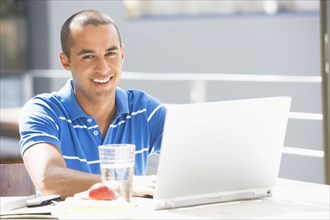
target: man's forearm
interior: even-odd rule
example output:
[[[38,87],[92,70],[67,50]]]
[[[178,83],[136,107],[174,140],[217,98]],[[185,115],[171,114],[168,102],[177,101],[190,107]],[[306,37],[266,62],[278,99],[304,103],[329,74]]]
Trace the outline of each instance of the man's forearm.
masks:
[[[41,143],[35,145],[31,147],[24,153],[23,157],[24,163],[31,178],[36,188],[42,196],[43,195],[56,194],[60,195],[63,200],[67,197],[72,196],[76,193],[87,190],[90,186],[97,182],[101,182],[101,176],[99,175],[82,172],[67,168],[64,159],[61,154],[58,148],[52,145],[45,143]]]
[[[88,190],[90,186],[97,182],[101,182],[101,176],[99,175],[86,173],[66,168],[60,167],[56,167],[54,168],[50,168],[46,173],[43,178],[40,179],[36,184],[39,188],[39,192],[43,195],[55,194],[59,194],[62,199],[72,196],[77,193]]]

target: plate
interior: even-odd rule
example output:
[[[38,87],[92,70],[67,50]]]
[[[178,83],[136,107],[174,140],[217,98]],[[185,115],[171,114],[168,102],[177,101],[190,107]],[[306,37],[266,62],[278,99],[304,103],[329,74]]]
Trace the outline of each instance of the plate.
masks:
[[[51,213],[54,216],[60,219],[125,219],[134,217],[137,209],[137,205],[133,203],[128,203],[120,199],[108,201],[104,200],[89,200],[71,197],[69,197],[64,201],[57,203]]]

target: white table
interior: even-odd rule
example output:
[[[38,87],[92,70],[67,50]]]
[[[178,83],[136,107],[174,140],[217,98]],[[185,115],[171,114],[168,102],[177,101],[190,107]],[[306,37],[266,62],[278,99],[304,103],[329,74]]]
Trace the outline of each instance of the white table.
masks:
[[[273,196],[263,199],[221,203],[206,205],[191,207],[157,211],[153,210],[153,203],[152,199],[137,198],[133,198],[133,202],[138,204],[137,212],[134,214],[133,219],[205,219],[209,218],[224,219],[330,219],[329,208],[329,198],[330,194],[329,185],[317,184],[291,180],[285,179],[278,179],[277,184],[273,191]],[[12,197],[1,197],[1,202],[12,199]],[[47,212],[47,208],[43,207],[41,212]],[[29,215],[23,215],[20,217],[29,217]],[[49,207],[49,213],[53,207]],[[111,215],[103,217],[111,218]]]
[[[291,180],[285,179],[278,179],[277,184],[273,191],[273,196],[264,199],[222,203],[170,210],[160,211],[150,211],[140,218],[183,218],[190,219],[197,218],[236,219],[330,219],[329,208],[329,198],[330,194],[329,185],[317,184]]]

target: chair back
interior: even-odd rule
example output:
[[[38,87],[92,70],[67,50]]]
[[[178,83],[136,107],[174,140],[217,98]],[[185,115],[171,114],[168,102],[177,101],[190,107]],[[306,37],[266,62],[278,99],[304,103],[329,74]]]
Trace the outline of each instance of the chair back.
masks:
[[[0,164],[0,196],[26,196],[33,195],[37,192],[35,192],[35,188],[27,171],[23,163],[20,163],[16,164]]]

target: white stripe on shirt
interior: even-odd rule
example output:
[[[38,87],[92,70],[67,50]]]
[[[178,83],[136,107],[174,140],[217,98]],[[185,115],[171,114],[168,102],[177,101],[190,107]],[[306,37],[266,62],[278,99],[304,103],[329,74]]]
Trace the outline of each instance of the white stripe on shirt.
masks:
[[[146,108],[142,109],[131,113],[131,115],[126,116],[126,120],[123,120],[116,124],[111,124],[110,126],[111,128],[115,128],[124,123],[129,119],[133,118],[131,117],[137,115],[141,113],[146,112]],[[85,125],[73,125],[73,128],[77,128],[90,129],[88,130],[93,129],[98,127],[98,125],[93,125],[95,126],[88,127]],[[164,106],[162,104],[158,106],[154,110],[150,115],[148,118],[148,121],[150,121],[150,120],[160,107]],[[66,121],[69,123],[73,123],[72,122],[71,120],[64,117],[65,116],[60,116],[59,119]]]
[[[136,151],[135,154],[145,153],[143,152],[148,151],[148,148],[143,148],[143,149]]]
[[[135,112],[132,112],[131,115],[136,115],[142,113],[146,111],[146,108],[139,110]]]
[[[50,137],[57,140],[59,143],[59,140],[56,136],[47,134],[45,133],[39,134],[41,133],[37,133],[35,134],[27,135],[28,137],[23,141],[28,141],[30,139],[35,137],[42,136]]]
[[[85,159],[80,158],[77,156],[71,156],[63,155],[64,158],[70,160],[79,160],[80,162],[84,162],[88,164],[93,164],[100,163],[100,160],[88,161]],[[135,152],[135,154],[140,154],[146,152],[144,151],[148,151],[148,148],[144,148],[140,150]]]
[[[99,160],[89,161],[85,160],[87,159],[82,159],[76,156],[69,156],[63,155],[64,158],[70,160],[79,160],[81,162],[85,162],[89,164],[93,164],[101,162]]]
[[[98,125],[95,125],[88,127],[85,125],[73,125],[73,128],[77,128],[88,129],[88,130],[93,129],[98,127]],[[59,119],[62,120],[69,122],[67,123],[71,123],[73,122],[69,119],[64,118],[66,117],[60,116]]]
[[[51,116],[45,115],[43,116],[47,118],[50,120],[55,124],[57,131],[59,131],[59,127],[55,122],[53,119],[54,118],[49,117]]]
[[[73,128],[87,128],[87,126],[85,125],[73,125]]]
[[[88,127],[88,130],[93,129],[99,127],[98,125],[96,125]]]
[[[71,123],[73,122],[69,119],[64,118],[66,117],[60,116],[59,119],[62,120],[69,122],[67,123]]]
[[[139,110],[135,112],[132,112],[130,116],[129,114],[126,118],[126,120],[124,120],[123,120],[118,123],[113,125],[112,123],[110,126],[111,128],[115,128],[122,124],[126,122],[126,121],[127,120],[133,118],[131,117],[141,113],[146,112],[146,108]]]
[[[150,120],[157,111],[157,110],[163,106],[163,104],[160,105],[156,107],[158,108],[155,108],[153,112],[152,112],[148,118],[148,123]]]

